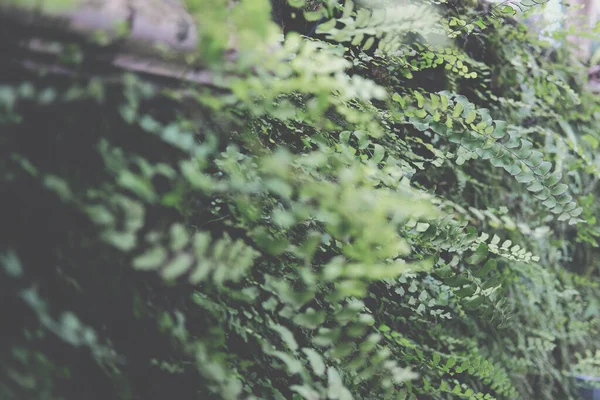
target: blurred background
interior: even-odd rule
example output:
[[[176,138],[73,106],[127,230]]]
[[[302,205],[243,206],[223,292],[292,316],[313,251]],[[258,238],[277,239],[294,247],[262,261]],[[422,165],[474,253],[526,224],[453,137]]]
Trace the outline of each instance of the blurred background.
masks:
[[[527,13],[522,14],[529,26],[539,32],[541,39],[558,44],[555,35],[563,34],[565,29],[572,33],[571,40],[579,49],[578,55],[582,62],[592,62],[596,64],[600,61],[600,36],[599,32],[600,10],[600,0],[527,0],[523,1],[510,1],[511,4],[522,4],[525,9],[529,3],[546,3],[541,6],[531,7]],[[505,4],[508,2],[501,0],[488,0],[493,3]]]

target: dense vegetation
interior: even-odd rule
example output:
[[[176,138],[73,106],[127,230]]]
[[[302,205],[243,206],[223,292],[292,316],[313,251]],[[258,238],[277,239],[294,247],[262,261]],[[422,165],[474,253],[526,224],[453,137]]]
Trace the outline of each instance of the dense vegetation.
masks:
[[[289,0],[272,5],[265,0],[187,0],[200,28],[199,59],[213,76],[214,86],[149,82],[128,73],[116,84],[98,76],[58,77],[15,68],[0,77],[0,219],[1,399],[536,399],[576,399],[575,374],[600,374],[598,211],[600,101],[585,90],[584,68],[569,61],[568,46],[553,47],[538,40],[512,14],[532,11],[534,4],[514,1],[495,8],[476,1],[355,2]],[[66,62],[84,60],[90,49],[67,47]],[[233,31],[237,50],[235,61],[223,60]],[[283,43],[274,17],[287,33]]]

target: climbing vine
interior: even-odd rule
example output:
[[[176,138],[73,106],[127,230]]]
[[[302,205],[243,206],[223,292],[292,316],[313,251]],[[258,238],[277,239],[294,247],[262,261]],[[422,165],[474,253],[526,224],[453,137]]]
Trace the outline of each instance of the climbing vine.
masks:
[[[577,399],[574,376],[598,371],[598,266],[598,121],[600,101],[586,89],[580,67],[569,62],[568,46],[556,48],[537,39],[520,21],[545,2],[515,1],[494,5],[476,1],[345,1],[187,0],[187,9],[198,25],[198,58],[191,61],[210,77],[210,84],[156,81],[142,74],[124,73],[110,80],[100,68],[90,75],[86,55],[112,51],[118,43],[74,42],[60,48],[74,73],[68,76],[24,68],[15,49],[10,72],[0,79],[0,185],[2,192],[0,256],[2,328],[0,396],[7,399],[162,399],[174,396],[184,399]]]

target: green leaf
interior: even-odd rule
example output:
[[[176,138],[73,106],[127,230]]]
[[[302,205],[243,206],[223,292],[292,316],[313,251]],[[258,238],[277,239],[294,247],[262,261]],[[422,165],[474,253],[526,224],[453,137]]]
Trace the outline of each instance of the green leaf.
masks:
[[[560,184],[556,186],[551,190],[552,195],[557,196],[561,195],[567,191],[568,190],[568,186],[565,184]]]
[[[532,192],[537,192],[541,191],[544,187],[540,182],[536,181],[531,185],[527,187],[528,190]]]
[[[343,384],[342,380],[337,370],[332,367],[328,367],[327,371],[328,379],[328,383],[327,394],[329,399],[338,400],[351,400],[352,396],[348,390]]]
[[[475,149],[476,153],[484,160],[487,160],[492,158],[494,154],[493,150],[491,148],[485,149],[479,147]]]
[[[299,326],[310,329],[315,329],[321,325],[325,321],[326,315],[323,310],[314,310],[313,308],[309,308],[303,313],[297,314],[293,319],[294,323]]]
[[[482,262],[487,258],[488,254],[488,248],[486,244],[484,243],[480,243],[478,247],[474,253],[466,260],[468,264],[475,265],[473,264],[478,264]]]
[[[14,251],[9,251],[5,253],[0,253],[0,264],[4,269],[7,275],[13,278],[20,278],[23,273],[23,269],[20,261],[18,257]]]
[[[485,282],[482,286],[482,289],[485,290],[489,289],[498,285],[499,285],[500,281],[500,278],[497,274],[490,279]]]
[[[459,297],[469,297],[473,295],[477,290],[477,285],[473,283],[470,284],[460,289],[454,291],[454,294]]]
[[[475,119],[477,115],[475,111],[470,111],[472,112],[469,112],[465,119],[465,123],[469,124],[473,122]]]
[[[538,175],[545,176],[550,170],[552,166],[551,162],[543,161],[536,167],[536,172]]]
[[[452,116],[455,118],[457,118],[460,116],[464,109],[463,105],[459,103],[455,105]]]
[[[290,350],[295,351],[299,348],[295,338],[293,333],[286,327],[282,325],[278,324],[272,323],[270,328],[279,333],[281,338],[284,343]]]
[[[481,278],[489,273],[491,270],[496,268],[497,264],[496,260],[494,259],[489,259],[484,265],[484,266],[477,271],[472,274],[477,278]]]
[[[519,141],[521,142],[521,146],[519,150],[515,151],[515,153],[519,158],[524,159],[528,157],[531,153],[533,148],[533,144],[530,141],[522,139]]]
[[[437,109],[439,106],[440,97],[433,93],[430,93],[431,105],[431,106],[433,109]]]
[[[509,164],[504,165],[503,168],[509,173],[514,176],[517,176],[522,171],[521,168],[520,161],[516,161],[518,162],[513,162]]]
[[[183,254],[178,254],[175,258],[166,265],[162,272],[162,275],[165,280],[173,280],[179,277],[188,271],[191,267],[194,260],[192,256],[186,253],[181,253]]]
[[[442,111],[446,111],[448,109],[449,101],[448,97],[444,94],[440,94],[441,107]]]
[[[567,213],[565,213],[561,214],[558,218],[558,221],[565,221],[572,217]]]
[[[546,207],[549,208],[551,208],[555,207],[557,203],[555,198],[553,197],[549,197],[549,198],[545,200],[542,204]]]
[[[452,278],[447,279],[444,283],[449,286],[452,287],[459,287],[464,285],[470,282],[465,273],[464,272]]]
[[[517,175],[515,177],[516,180],[521,183],[529,183],[535,180],[535,176],[531,171],[527,170],[523,171]]]
[[[374,144],[374,151],[371,160],[372,161],[378,164],[382,161],[385,155],[385,151],[384,147],[378,144]]]
[[[136,269],[145,270],[149,270],[156,269],[164,263],[167,257],[167,253],[164,248],[160,247],[155,247],[148,250],[144,253],[137,257],[133,261],[133,267]]]
[[[510,6],[506,6],[502,8],[501,12],[510,16],[512,16],[516,15],[517,12],[516,9]]]
[[[535,198],[541,201],[544,201],[551,196],[549,189],[545,188],[543,188],[542,191],[539,192],[535,194],[534,195]]]
[[[358,145],[359,149],[363,150],[367,148],[370,144],[369,136],[364,132],[359,130],[354,132],[355,137],[358,139]]]
[[[540,152],[535,150],[531,152],[531,153],[527,159],[523,160],[526,164],[533,168],[534,167],[536,167],[542,163],[543,158],[543,154]]]
[[[479,307],[484,302],[485,298],[484,296],[478,296],[473,299],[464,301],[463,304],[464,307],[470,310],[473,310]]]
[[[545,179],[544,184],[549,187],[551,187],[558,183],[562,178],[562,174],[560,172],[556,172],[552,174]]]
[[[570,202],[571,202],[572,198],[572,196],[566,193],[564,193],[557,198],[558,203],[564,206],[565,205]]]
[[[304,352],[308,359],[310,363],[311,367],[317,376],[322,376],[325,372],[326,367],[320,354],[313,349],[309,348],[303,348],[301,352]]]
[[[417,90],[416,92],[415,90],[414,95],[417,100],[417,105],[419,108],[423,108],[424,104],[424,98]]]
[[[500,139],[504,137],[506,133],[507,123],[504,121],[495,121],[495,128],[492,134],[493,138]]]
[[[317,11],[305,11],[304,13],[304,17],[307,21],[311,22],[315,22],[319,20],[323,15],[324,17],[324,9]]]
[[[444,266],[444,267],[434,270],[434,274],[438,276],[438,277],[442,279],[446,279],[452,276],[453,276],[453,271],[451,267],[447,265]]]
[[[595,137],[589,134],[587,134],[582,136],[582,140],[587,141],[585,142],[589,143],[593,150],[595,150],[599,147],[600,143],[600,140],[599,140]],[[596,53],[599,54],[600,54],[600,53]]]

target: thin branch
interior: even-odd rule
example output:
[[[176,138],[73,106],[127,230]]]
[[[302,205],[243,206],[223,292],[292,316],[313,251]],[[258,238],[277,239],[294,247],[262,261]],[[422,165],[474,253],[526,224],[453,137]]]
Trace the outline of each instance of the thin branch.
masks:
[[[98,32],[106,34],[110,40],[122,39],[123,31],[129,29],[129,34],[123,41],[123,46],[135,48],[138,54],[156,55],[161,49],[167,48],[172,52],[179,55],[193,54],[197,47],[197,28],[192,17],[179,2],[170,0],[104,0],[100,1],[72,0],[75,6],[56,11],[48,7],[48,0],[40,0],[38,7],[28,2],[20,5],[18,1],[0,0],[0,21],[5,20],[24,28],[39,31],[51,31],[57,33],[69,34],[90,39]]]

